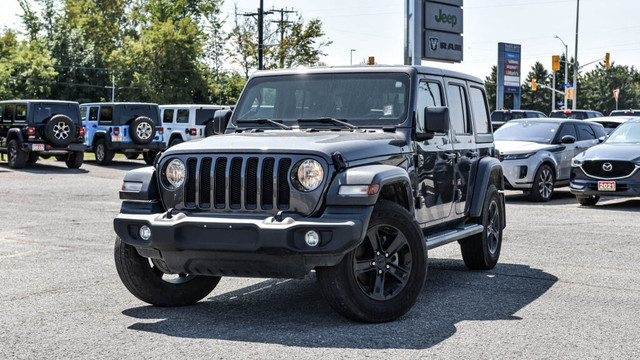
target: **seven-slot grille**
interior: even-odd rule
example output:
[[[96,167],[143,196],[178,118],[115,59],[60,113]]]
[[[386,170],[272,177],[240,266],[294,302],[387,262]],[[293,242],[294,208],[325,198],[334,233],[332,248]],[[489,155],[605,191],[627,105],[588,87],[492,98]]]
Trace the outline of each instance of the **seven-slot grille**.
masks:
[[[621,178],[629,176],[635,171],[635,164],[625,161],[594,160],[595,161],[584,161],[582,164],[582,168],[585,173],[586,174],[592,177],[607,179]],[[607,162],[611,167],[610,171],[605,171],[603,167]]]
[[[185,163],[187,172],[184,188],[184,209],[209,211],[226,210],[273,211],[288,210],[290,205],[290,187],[288,178],[292,163],[292,159],[287,157],[260,156],[250,155],[222,155],[212,156],[185,157]]]

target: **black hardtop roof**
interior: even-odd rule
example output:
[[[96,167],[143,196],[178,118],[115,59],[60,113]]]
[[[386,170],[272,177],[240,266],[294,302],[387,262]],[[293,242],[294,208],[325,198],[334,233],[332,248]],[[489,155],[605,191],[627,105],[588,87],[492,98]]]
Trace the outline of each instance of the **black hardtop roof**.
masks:
[[[81,106],[100,105],[109,105],[113,106],[122,105],[145,105],[158,106],[158,104],[154,103],[134,102],[95,102],[93,103],[84,103],[80,104]]]
[[[400,73],[405,73],[409,75],[416,73],[428,75],[444,76],[462,79],[478,83],[483,85],[483,81],[479,78],[459,72],[432,67],[407,65],[358,65],[354,66],[335,66],[319,67],[301,68],[278,70],[267,70],[257,71],[252,74],[252,78],[257,77],[285,75],[312,74],[333,73],[369,73],[373,72],[382,73],[387,73],[391,72]]]
[[[58,104],[77,104],[79,103],[74,101],[58,100],[50,100],[44,99],[46,100],[28,99],[21,99],[19,100],[4,100],[0,101],[0,104],[9,103],[37,103]]]

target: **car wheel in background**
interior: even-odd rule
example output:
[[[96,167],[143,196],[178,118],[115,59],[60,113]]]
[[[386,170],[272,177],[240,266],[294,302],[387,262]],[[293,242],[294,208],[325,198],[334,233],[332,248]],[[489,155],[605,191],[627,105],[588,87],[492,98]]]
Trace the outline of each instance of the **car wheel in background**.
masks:
[[[156,130],[153,122],[150,118],[143,116],[139,116],[131,123],[130,128],[130,136],[133,141],[138,144],[143,145],[149,144],[153,139],[155,135]]]
[[[465,264],[469,269],[478,270],[485,270],[492,269],[496,264],[499,258],[501,247],[503,230],[503,226],[502,222],[503,218],[503,208],[498,191],[495,185],[490,185],[487,191],[483,205],[483,210],[480,217],[471,220],[483,226],[483,232],[472,236],[460,242],[462,256]]]
[[[585,206],[592,206],[596,205],[600,198],[600,196],[590,195],[592,196],[586,196],[576,195],[576,198],[580,205]]]
[[[27,153],[21,149],[19,144],[17,140],[14,139],[9,142],[8,147],[8,163],[11,168],[18,169],[24,168],[27,158]]]
[[[158,151],[154,150],[149,150],[151,151],[143,152],[143,158],[146,164],[151,165],[152,165],[155,160],[156,156],[158,153]]]
[[[139,157],[140,153],[124,153],[125,157],[130,160],[135,160]]]
[[[75,152],[70,152],[67,156],[65,162],[68,168],[70,168],[74,169],[78,168],[82,165],[84,158],[84,152],[80,151],[73,151]]]
[[[39,152],[33,151],[32,151],[28,153],[27,162],[32,164],[37,162],[39,158]]]
[[[71,142],[76,135],[76,126],[70,118],[65,115],[59,114],[51,117],[51,119],[46,124],[44,132],[44,137],[55,147],[65,147]]]
[[[176,137],[177,138],[172,139],[169,145],[169,147],[172,147],[183,142],[180,138]]]
[[[552,198],[554,190],[555,178],[554,172],[552,168],[546,164],[542,164],[536,173],[532,187],[529,195],[531,200],[539,202],[547,202]]]
[[[107,165],[111,164],[115,153],[107,148],[106,143],[104,139],[99,139],[96,143],[94,150],[96,161],[99,165]]]

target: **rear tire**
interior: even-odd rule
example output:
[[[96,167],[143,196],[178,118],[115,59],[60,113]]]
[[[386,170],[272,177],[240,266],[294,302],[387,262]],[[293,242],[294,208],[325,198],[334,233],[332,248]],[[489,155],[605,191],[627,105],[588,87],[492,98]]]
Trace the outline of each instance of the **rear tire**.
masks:
[[[146,164],[151,165],[152,165],[155,160],[156,156],[158,153],[159,152],[155,150],[151,150],[147,152],[144,152],[143,154],[143,158]]]
[[[529,194],[531,201],[542,202],[548,202],[552,198],[554,190],[555,178],[554,172],[552,168],[547,164],[543,164],[536,173],[530,194]]]
[[[96,162],[100,165],[107,165],[111,164],[114,156],[114,152],[108,149],[106,145],[106,141],[103,139],[97,139],[94,150]]]
[[[590,195],[592,196],[584,196],[576,195],[577,200],[581,206],[595,206],[599,200],[601,196]]]
[[[76,151],[74,152],[70,152],[67,157],[65,161],[66,164],[68,168],[75,169],[79,168],[83,163],[84,157],[84,152],[80,151]]]
[[[182,306],[194,304],[205,297],[216,287],[220,280],[220,276],[202,276],[183,274],[168,280],[167,275],[150,259],[140,256],[134,247],[123,243],[121,239],[116,237],[114,253],[116,268],[122,282],[129,291],[140,300],[156,306]]]
[[[172,147],[183,142],[180,138],[176,137],[177,138],[172,139],[169,145],[169,147]]]
[[[316,275],[324,296],[332,308],[345,317],[358,321],[374,323],[390,321],[400,317],[412,308],[422,290],[427,275],[427,254],[426,245],[421,230],[409,212],[400,205],[386,201],[380,201],[374,208],[365,238],[357,248],[345,255],[341,262],[334,266],[316,268]]]
[[[477,223],[483,225],[483,231],[464,240],[460,241],[461,251],[464,262],[469,269],[478,270],[488,270],[493,268],[497,264],[500,254],[502,240],[503,226],[503,205],[500,198],[499,193],[495,185],[490,185],[487,191],[484,202],[481,216],[472,220]]]
[[[15,169],[19,169],[24,168],[27,158],[27,153],[20,148],[19,142],[15,138],[9,142],[8,147],[8,163],[11,168]]]

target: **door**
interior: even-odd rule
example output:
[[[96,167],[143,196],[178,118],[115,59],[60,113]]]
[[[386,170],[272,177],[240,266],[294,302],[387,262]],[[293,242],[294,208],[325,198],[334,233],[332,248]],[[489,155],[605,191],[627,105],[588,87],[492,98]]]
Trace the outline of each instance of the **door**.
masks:
[[[162,109],[162,113],[161,116],[165,134],[165,142],[166,142],[168,146],[174,126],[173,124],[174,122],[174,109]]]
[[[189,125],[189,109],[177,109],[176,114],[175,129],[182,131],[182,136],[185,141],[188,141],[192,139],[191,134],[191,129]]]
[[[467,90],[465,81],[447,79],[447,104],[449,108],[451,127],[453,150],[456,157],[454,165],[454,185],[455,191],[454,198],[456,214],[460,215],[464,214],[470,185],[471,171],[474,163],[478,157],[478,153],[472,128]]]
[[[416,162],[417,194],[422,205],[416,210],[416,216],[419,223],[423,224],[449,218],[453,204],[454,189],[453,182],[453,174],[455,157],[451,141],[451,133],[450,131],[443,133],[435,133],[431,140],[415,143],[416,149]],[[429,119],[424,118],[425,108],[433,106],[443,106],[443,100],[442,83],[439,77],[421,81],[418,89],[416,111],[416,132],[425,132]]]
[[[558,131],[555,142],[563,147],[563,149],[555,153],[554,156],[559,165],[557,177],[559,181],[570,178],[571,164],[571,160],[578,152],[576,143],[570,144],[561,144],[562,137],[569,135],[574,137],[577,143],[578,137],[576,129],[573,123],[568,122],[561,125]]]
[[[89,107],[85,107],[81,108],[81,114],[83,117],[83,123],[85,126],[85,144],[90,147],[94,146],[93,145],[93,139],[94,139],[98,124],[98,120],[99,106],[93,106]]]
[[[597,136],[594,131],[589,124],[582,123],[575,124],[577,129],[578,135],[576,143],[576,155],[584,151],[590,147],[598,144]]]

